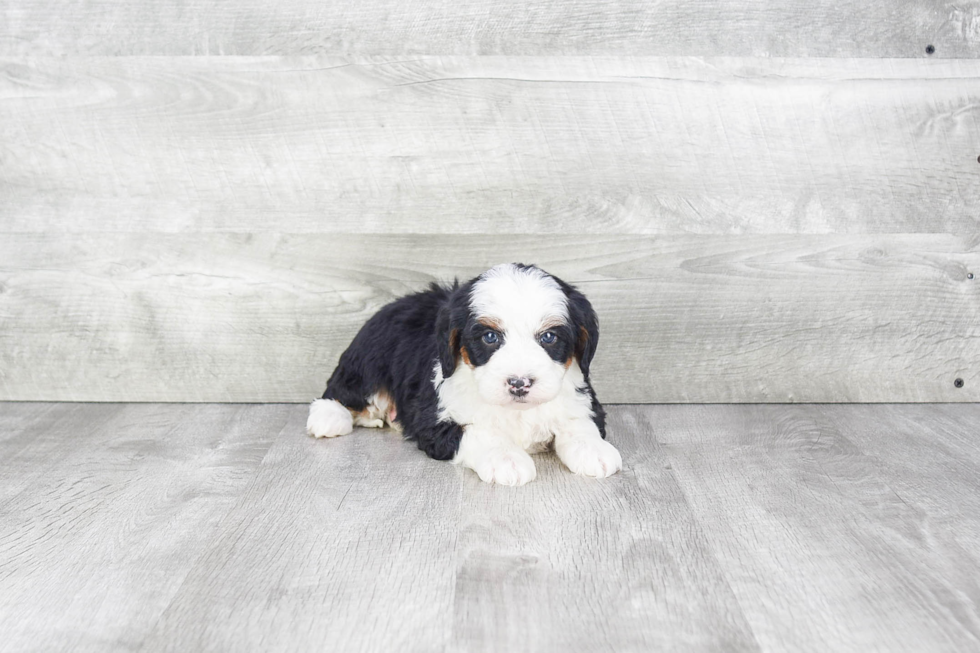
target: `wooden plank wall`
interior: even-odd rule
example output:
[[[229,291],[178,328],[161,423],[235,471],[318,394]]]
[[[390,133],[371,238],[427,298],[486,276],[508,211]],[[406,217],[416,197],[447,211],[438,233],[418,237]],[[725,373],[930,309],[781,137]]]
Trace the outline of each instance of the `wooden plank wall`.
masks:
[[[917,0],[789,0],[779,3],[720,0],[605,3],[594,0],[533,5],[496,0],[238,3],[58,3],[21,0],[0,4],[0,399],[114,401],[306,401],[319,394],[332,365],[362,322],[385,301],[434,281],[468,276],[502,260],[534,261],[586,290],[600,311],[603,335],[594,373],[601,399],[611,402],[979,401],[980,377],[980,2]]]

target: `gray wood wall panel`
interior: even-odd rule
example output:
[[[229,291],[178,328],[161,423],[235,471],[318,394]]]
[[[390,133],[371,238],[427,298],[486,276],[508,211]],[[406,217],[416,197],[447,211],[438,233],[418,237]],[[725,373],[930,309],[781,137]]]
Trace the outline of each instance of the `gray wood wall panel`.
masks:
[[[797,0],[748,2],[744,0],[669,0],[609,2],[593,0],[535,3],[494,0],[373,0],[369,2],[290,0],[274,3],[251,0],[217,2],[200,0],[126,4],[104,0],[81,3],[60,3],[47,0],[4,2],[5,29],[0,34],[0,54],[74,54],[233,55],[346,53],[401,55],[430,54],[507,54],[540,55],[593,54],[788,56],[851,57],[924,56],[927,44],[935,45],[935,56],[973,57],[980,54],[980,4],[963,0]]]
[[[603,335],[593,375],[601,398],[607,402],[844,401],[977,401],[980,397],[980,282],[967,276],[980,268],[980,240],[947,235],[575,236],[485,236],[273,234],[86,234],[8,234],[0,244],[0,398],[9,399],[220,401],[306,401],[321,393],[327,374],[360,325],[382,304],[433,281],[474,274],[499,261],[532,260],[580,287],[592,298],[600,315]]]
[[[0,399],[303,401],[317,394],[340,352],[369,313],[397,295],[505,260],[535,261],[582,285],[599,306],[605,330],[595,381],[606,401],[976,401],[978,395],[977,262],[980,227],[980,3],[937,0],[826,0],[611,3],[407,2],[155,3],[23,1],[0,4]]]
[[[97,57],[8,60],[0,65],[0,184],[0,231],[213,231],[361,233],[895,233],[980,231],[980,121],[980,61],[856,60],[766,60],[731,58],[452,57],[349,62],[335,57]]]

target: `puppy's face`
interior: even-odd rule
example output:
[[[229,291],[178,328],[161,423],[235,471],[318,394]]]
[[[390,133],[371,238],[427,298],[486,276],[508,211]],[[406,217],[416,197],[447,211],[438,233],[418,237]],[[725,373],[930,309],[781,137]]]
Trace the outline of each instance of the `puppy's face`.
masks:
[[[565,375],[572,365],[578,365],[587,377],[589,364],[598,339],[597,321],[590,305],[582,295],[566,284],[535,267],[516,264],[505,264],[491,269],[460,290],[446,339],[452,365],[443,365],[444,376],[450,376],[456,365],[468,365],[472,370],[480,398],[487,403],[521,410],[545,403],[558,396]]]

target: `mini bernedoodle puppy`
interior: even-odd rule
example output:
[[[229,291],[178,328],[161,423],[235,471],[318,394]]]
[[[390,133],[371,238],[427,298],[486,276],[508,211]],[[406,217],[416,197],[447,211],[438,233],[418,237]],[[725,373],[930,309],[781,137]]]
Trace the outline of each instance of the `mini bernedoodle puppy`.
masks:
[[[354,425],[396,428],[434,459],[449,460],[473,469],[483,481],[522,486],[536,477],[535,465],[529,454],[544,451],[552,444],[559,458],[573,473],[602,478],[621,470],[621,455],[605,438],[605,414],[589,381],[589,369],[599,338],[597,315],[584,295],[570,285],[534,266],[504,263],[461,285],[457,281],[450,289],[437,285],[387,304],[365,324],[342,355],[321,399],[313,401],[307,424],[309,434],[319,438],[350,434]]]

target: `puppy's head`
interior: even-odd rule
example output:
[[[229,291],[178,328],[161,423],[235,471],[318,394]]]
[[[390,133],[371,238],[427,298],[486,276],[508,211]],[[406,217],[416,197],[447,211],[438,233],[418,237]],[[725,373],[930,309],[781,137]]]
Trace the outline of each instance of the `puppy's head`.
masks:
[[[440,361],[444,378],[451,376],[460,364],[472,369],[480,397],[486,403],[524,409],[550,401],[558,395],[564,375],[575,364],[586,379],[598,340],[598,323],[596,315],[587,299],[572,287],[536,267],[519,264],[504,264],[493,268],[454,291],[451,302],[439,319]]]

